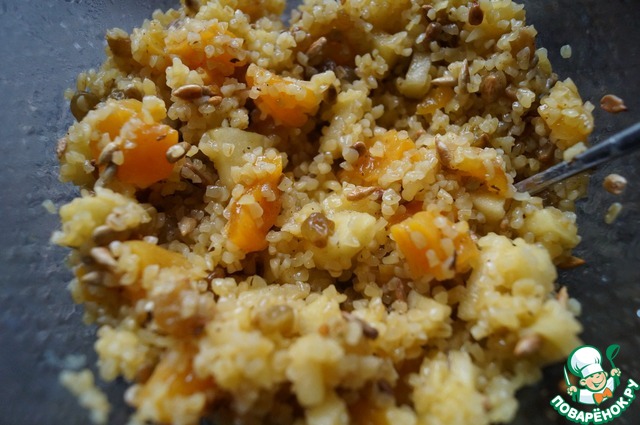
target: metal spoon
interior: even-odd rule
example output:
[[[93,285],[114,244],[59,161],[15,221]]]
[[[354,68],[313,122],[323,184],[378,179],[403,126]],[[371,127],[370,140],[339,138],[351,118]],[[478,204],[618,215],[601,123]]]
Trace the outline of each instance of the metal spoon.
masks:
[[[595,167],[605,162],[612,160],[621,156],[630,154],[634,151],[640,148],[640,122],[612,136],[606,140],[588,149],[567,162],[563,162],[553,166],[542,172],[516,183],[515,186],[518,192],[528,192],[531,194],[536,194],[551,185],[575,175],[581,172]]]

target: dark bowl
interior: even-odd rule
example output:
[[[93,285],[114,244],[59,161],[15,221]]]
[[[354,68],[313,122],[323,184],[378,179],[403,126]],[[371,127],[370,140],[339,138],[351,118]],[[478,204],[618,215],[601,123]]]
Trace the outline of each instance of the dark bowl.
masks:
[[[88,416],[73,397],[58,384],[57,375],[70,360],[93,367],[96,357],[92,349],[95,328],[82,325],[80,307],[74,305],[65,287],[72,274],[64,267],[65,250],[49,245],[50,233],[59,225],[57,216],[48,214],[41,204],[47,198],[59,205],[71,199],[76,189],[58,183],[54,147],[73,120],[62,92],[73,85],[77,74],[86,68],[99,66],[103,58],[104,32],[115,25],[129,30],[157,9],[175,6],[178,0],[131,1],[127,0],[4,0],[0,2],[0,55],[3,59],[0,81],[2,99],[0,161],[0,266],[0,423],[8,425],[88,423]],[[606,165],[593,174],[587,198],[578,204],[580,232],[583,238],[575,253],[586,260],[586,266],[560,272],[559,280],[582,305],[583,340],[604,350],[608,344],[618,343],[621,348],[615,364],[622,370],[623,378],[640,380],[640,171],[638,153]],[[592,138],[593,144],[640,120],[640,24],[640,8],[637,0],[567,0],[545,1],[527,0],[528,19],[539,30],[539,45],[547,48],[556,72],[563,78],[570,77],[576,82],[584,99],[598,105],[603,94],[614,93],[624,98],[630,111],[613,116],[596,107],[596,129]],[[567,423],[549,406],[563,377],[561,365],[546,368],[543,382],[519,392],[521,404],[516,424]],[[122,402],[123,382],[104,385],[114,408],[110,423],[123,424],[131,412]],[[602,179],[611,172],[622,173],[630,182],[624,194],[616,197],[602,190]],[[624,207],[618,220],[610,226],[602,221],[609,204],[619,201]],[[615,421],[617,425],[638,423],[640,400]],[[570,43],[574,55],[569,59],[560,58],[560,46]]]

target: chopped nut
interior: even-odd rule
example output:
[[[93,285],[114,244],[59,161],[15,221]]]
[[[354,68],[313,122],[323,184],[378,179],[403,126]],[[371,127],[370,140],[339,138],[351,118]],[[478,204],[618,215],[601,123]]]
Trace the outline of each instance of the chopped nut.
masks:
[[[623,176],[616,174],[610,174],[606,176],[603,182],[603,187],[609,192],[613,194],[618,195],[622,193],[626,187],[627,181]]]
[[[558,265],[559,268],[568,269],[578,267],[585,264],[587,262],[583,259],[578,257],[572,256],[571,256],[566,259],[560,263]]]
[[[357,201],[365,198],[377,191],[379,188],[372,186],[367,187],[361,186],[357,186],[356,188],[346,194],[346,199],[350,201]]]
[[[440,86],[455,87],[458,82],[458,80],[452,76],[448,75],[440,77],[433,79],[432,78],[431,84],[435,86]]]
[[[606,111],[612,113],[617,113],[622,112],[628,110],[622,98],[612,94],[608,94],[603,96],[600,102],[601,108]]]
[[[301,232],[303,237],[311,242],[318,247],[322,248],[326,246],[328,238],[333,232],[335,226],[334,222],[330,220],[322,213],[313,213],[301,224]]]
[[[490,73],[483,78],[479,88],[482,98],[488,102],[493,102],[497,100],[500,96],[504,94],[507,84],[506,77],[504,73],[500,71]]]
[[[542,341],[540,336],[537,334],[533,334],[524,337],[519,340],[516,345],[514,349],[514,355],[519,357],[527,356],[536,353],[540,349]]]
[[[178,161],[184,157],[188,151],[191,145],[185,142],[182,142],[172,146],[167,150],[166,155],[167,161],[172,164]]]
[[[475,26],[479,25],[483,22],[484,14],[480,6],[477,1],[474,1],[471,6],[469,10],[468,21],[469,24]]]
[[[192,182],[196,183],[201,183],[208,186],[214,184],[215,182],[213,178],[207,170],[198,168],[188,157],[184,162],[183,169],[189,170],[192,174],[192,177],[196,177],[200,180],[198,181],[191,178]]]
[[[285,335],[291,333],[293,330],[295,322],[295,315],[293,309],[287,305],[275,305],[258,312],[254,319],[255,323],[263,332],[270,333],[278,332]]]
[[[110,269],[113,269],[117,267],[117,261],[113,257],[109,249],[102,247],[95,247],[91,249],[90,254],[93,259],[98,264]]]
[[[439,37],[442,32],[442,26],[440,23],[436,22],[432,22],[427,25],[425,32],[425,36],[426,34],[425,40],[426,42],[430,42],[435,40]]]

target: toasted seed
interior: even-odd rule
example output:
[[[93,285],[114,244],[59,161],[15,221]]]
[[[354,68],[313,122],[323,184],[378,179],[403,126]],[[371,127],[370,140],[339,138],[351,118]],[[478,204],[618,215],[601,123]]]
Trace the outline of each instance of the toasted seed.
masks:
[[[626,187],[628,181],[623,176],[616,174],[610,174],[606,176],[603,182],[603,187],[609,192],[613,194],[618,195],[622,193]]]
[[[118,167],[115,163],[109,163],[103,170],[95,184],[96,187],[103,187],[114,179],[117,173]]]
[[[441,162],[444,167],[449,167],[453,160],[453,155],[447,145],[438,138],[436,141],[436,152]]]
[[[274,332],[278,332],[285,335],[292,332],[295,322],[295,315],[293,310],[290,306],[282,304],[284,305],[275,305],[270,307],[265,310],[259,311],[255,317],[254,321],[257,327],[264,332],[270,333]]]
[[[171,94],[181,99],[189,101],[197,99],[204,96],[204,90],[201,85],[193,84],[188,84],[175,89],[174,89]]]
[[[583,259],[578,257],[572,256],[571,256],[566,259],[560,263],[558,265],[559,268],[568,269],[578,267],[585,264],[587,262]]]
[[[185,7],[189,12],[194,13],[198,12],[199,8],[200,8],[199,1],[197,0],[184,0],[184,3]]]
[[[93,247],[90,252],[91,257],[96,261],[96,263],[105,267],[112,269],[117,267],[117,262],[111,254],[108,248],[102,247]]]
[[[514,355],[519,357],[527,356],[536,353],[540,349],[542,341],[541,337],[537,334],[533,334],[524,337],[519,340],[516,345],[514,349]]]
[[[212,95],[206,102],[214,106],[217,106],[221,104],[223,100],[223,97],[218,95]]]
[[[359,141],[360,142],[357,142],[351,147],[358,152],[359,156],[361,156],[366,153],[367,149],[365,144],[363,142]]]
[[[601,108],[607,112],[612,113],[617,113],[622,112],[628,110],[622,98],[612,94],[608,94],[603,96],[600,103]]]
[[[315,40],[309,47],[306,52],[306,55],[310,58],[314,58],[320,55],[322,52],[327,43],[327,38],[323,36]]]
[[[97,96],[89,92],[85,91],[78,91],[73,97],[70,102],[70,108],[71,112],[78,122],[82,120],[85,116],[99,104],[100,100]]]
[[[68,142],[66,136],[59,139],[57,144],[56,147],[56,154],[58,158],[58,159],[62,159],[66,150]]]
[[[464,59],[461,70],[459,75],[457,84],[459,88],[461,93],[467,93],[467,84],[469,83],[470,79],[469,64],[467,59]]]
[[[604,220],[606,224],[611,224],[615,221],[622,210],[622,206],[623,205],[618,202],[614,202],[608,209]]]
[[[98,285],[102,283],[104,279],[104,274],[98,271],[92,271],[83,275],[80,279],[81,282],[85,284],[92,285]]]
[[[422,5],[421,8],[424,18],[428,20],[429,19],[428,14],[431,9],[433,9],[433,6],[431,5],[425,4],[427,5]]]
[[[563,286],[558,292],[556,296],[556,298],[560,304],[564,307],[566,307],[569,299],[569,296],[568,291],[566,286]]]
[[[426,42],[430,42],[435,40],[439,37],[442,32],[442,26],[440,23],[436,22],[432,22],[427,25],[425,32],[425,36],[426,34],[425,40]]]
[[[507,84],[506,76],[500,71],[490,73],[483,78],[479,89],[482,97],[488,102],[493,102],[497,100],[505,91]]]
[[[483,22],[484,14],[480,6],[477,1],[474,1],[471,6],[469,10],[468,21],[469,24],[475,26],[479,25]]]
[[[549,142],[544,145],[540,147],[536,150],[536,156],[539,161],[545,163],[552,159],[553,159],[555,150],[555,145]]]
[[[458,80],[452,76],[448,75],[440,77],[438,77],[432,80],[431,79],[431,84],[436,86],[440,86],[455,87],[458,82]]]
[[[345,320],[350,321],[355,321],[361,325],[362,329],[362,333],[365,338],[370,339],[376,339],[379,335],[379,331],[364,320],[352,314],[345,311],[341,311],[342,315]]]
[[[346,199],[350,201],[357,201],[365,198],[377,191],[379,188],[372,186],[365,187],[363,186],[358,186],[352,190],[346,193]]]
[[[121,30],[116,29],[112,29],[107,31],[106,36],[106,40],[109,48],[114,56],[118,57],[127,58],[132,58],[131,40],[128,34]]]
[[[335,227],[335,223],[329,219],[322,213],[313,213],[301,224],[301,232],[303,237],[311,242],[315,245],[321,248],[326,247],[328,238],[332,234]]]
[[[92,238],[93,242],[97,245],[104,246],[117,239],[117,231],[107,225],[102,225],[95,228],[92,234]]]
[[[517,99],[517,88],[511,85],[509,85],[504,91],[505,95],[512,101],[516,101]]]
[[[195,166],[192,161],[187,158],[183,166],[183,169],[187,169],[197,176],[202,184],[207,185],[213,185],[215,182],[206,170],[202,170]],[[193,183],[199,183],[198,181]]]
[[[185,142],[181,142],[168,148],[166,152],[166,157],[168,162],[172,164],[178,161],[184,157],[190,148],[190,144]]]
[[[119,145],[113,142],[109,142],[101,152],[98,158],[97,165],[104,165],[111,162],[113,158],[113,154],[120,149]]]

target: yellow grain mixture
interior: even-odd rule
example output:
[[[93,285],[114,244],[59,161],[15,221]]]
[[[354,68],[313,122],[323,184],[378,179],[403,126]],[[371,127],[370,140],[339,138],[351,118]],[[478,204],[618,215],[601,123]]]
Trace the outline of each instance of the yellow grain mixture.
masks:
[[[556,265],[567,261],[578,241],[573,202],[585,192],[584,175],[558,184],[538,198],[514,191],[513,183],[559,162],[568,149],[582,149],[593,127],[592,105],[582,101],[572,80],[558,81],[543,49],[536,49],[536,29],[526,25],[524,7],[509,0],[307,0],[293,14],[289,25],[281,21],[285,0],[189,0],[173,11],[159,12],[130,33],[117,29],[107,32],[107,59],[100,69],[81,74],[69,97],[76,120],[57,146],[61,179],[81,187],[80,196],[59,209],[63,228],[52,236],[55,243],[71,248],[70,262],[75,275],[70,287],[74,300],[84,306],[86,322],[98,324],[96,348],[100,377],[108,382],[122,376],[131,385],[124,398],[134,409],[131,424],[197,424],[202,417],[221,424],[482,424],[510,421],[517,410],[516,390],[539,379],[541,366],[563,359],[579,343],[575,304],[557,296]]]

